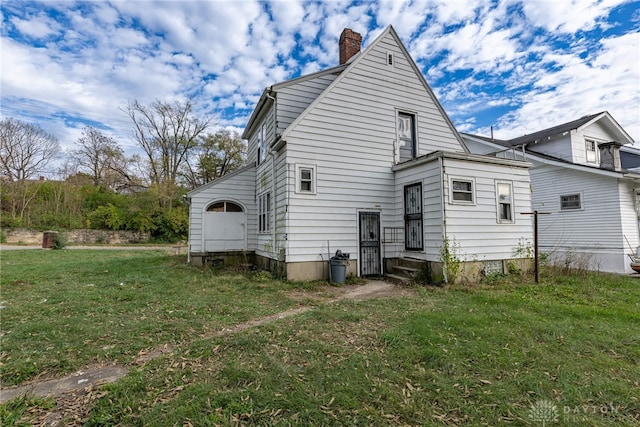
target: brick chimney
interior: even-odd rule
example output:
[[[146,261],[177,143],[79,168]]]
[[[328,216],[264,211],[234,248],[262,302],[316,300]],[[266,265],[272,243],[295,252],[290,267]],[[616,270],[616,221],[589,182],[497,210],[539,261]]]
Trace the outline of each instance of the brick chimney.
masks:
[[[350,58],[359,53],[361,49],[361,45],[362,37],[359,33],[355,32],[348,28],[345,28],[341,34],[339,41],[339,55],[340,65],[345,64]]]
[[[599,149],[600,153],[600,168],[613,171],[621,171],[620,146],[621,148],[623,144],[613,141],[610,142],[598,144]]]

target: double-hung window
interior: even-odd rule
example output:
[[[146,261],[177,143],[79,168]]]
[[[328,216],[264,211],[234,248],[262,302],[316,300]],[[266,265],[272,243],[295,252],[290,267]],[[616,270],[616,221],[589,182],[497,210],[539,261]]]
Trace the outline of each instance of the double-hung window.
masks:
[[[266,232],[270,231],[271,217],[271,192],[266,192],[259,196],[258,205],[259,232]]]
[[[263,163],[266,158],[267,151],[266,132],[266,127],[264,123],[258,131],[257,141],[258,151],[258,164]]]
[[[497,218],[499,223],[514,223],[513,206],[513,190],[511,182],[498,181],[496,183],[497,205]]]
[[[296,165],[296,172],[297,178],[296,191],[297,193],[310,194],[316,194],[316,167],[312,165]]]
[[[399,162],[401,162],[415,158],[417,154],[416,133],[416,117],[414,114],[402,112],[398,112],[397,123],[398,149],[398,154]]]
[[[589,139],[585,140],[586,146],[586,161],[589,163],[597,163],[597,148],[598,150],[597,143],[593,140],[587,140]]]

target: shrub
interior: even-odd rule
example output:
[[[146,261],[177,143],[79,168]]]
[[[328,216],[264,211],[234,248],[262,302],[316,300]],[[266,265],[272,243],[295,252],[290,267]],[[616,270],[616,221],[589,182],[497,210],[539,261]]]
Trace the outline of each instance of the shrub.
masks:
[[[53,241],[52,248],[53,249],[57,250],[62,249],[66,247],[68,243],[66,236],[62,233],[57,233],[57,234]]]

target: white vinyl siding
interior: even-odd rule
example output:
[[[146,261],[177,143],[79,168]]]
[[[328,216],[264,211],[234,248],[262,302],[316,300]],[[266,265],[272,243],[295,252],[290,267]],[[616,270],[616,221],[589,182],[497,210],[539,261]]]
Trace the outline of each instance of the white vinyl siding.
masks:
[[[438,150],[463,151],[463,148],[391,35],[387,34],[384,39],[344,73],[285,135],[287,163],[314,163],[323,172],[316,177],[317,196],[311,199],[295,193],[295,181],[289,199],[287,240],[289,261],[321,261],[328,248],[333,252],[337,249],[350,253],[353,258],[358,256],[357,209],[373,209],[381,211],[381,227],[387,227],[396,211],[396,198],[394,174],[391,170],[394,161],[393,152],[396,135],[396,111],[410,111],[419,116],[417,124],[418,155]],[[394,52],[395,67],[389,69],[385,62],[387,52]]]
[[[565,252],[586,253],[591,259],[591,267],[601,271],[613,271],[624,272],[626,268],[625,252],[629,252],[624,237],[637,241],[638,232],[636,215],[634,207],[632,183],[626,188],[614,177],[558,166],[538,164],[531,172],[533,187],[533,207],[541,212],[548,212],[552,214],[539,216],[540,238],[540,251],[561,256]],[[570,194],[582,193],[581,210],[561,210],[559,194]],[[625,226],[624,234],[622,226],[623,222]]]
[[[318,97],[337,76],[333,74],[329,74],[310,79],[292,83],[285,86],[278,90],[277,101],[278,133],[282,133],[309,105],[314,100]]]
[[[220,201],[229,201],[245,207],[247,222],[246,226],[247,232],[247,249],[251,250],[255,248],[257,228],[257,210],[255,204],[255,167],[247,166],[239,170],[224,176],[192,191],[188,195],[191,199],[189,209],[189,251],[193,253],[203,252],[205,247],[204,236],[204,215],[208,206],[213,202]]]
[[[514,258],[514,251],[521,241],[533,244],[533,221],[531,215],[522,215],[522,212],[531,212],[531,195],[528,168],[466,161],[455,159],[445,159],[444,168],[447,173],[445,184],[449,185],[449,176],[458,177],[465,176],[474,178],[476,205],[450,204],[450,188],[445,188],[446,202],[446,233],[450,240],[455,239],[460,245],[462,257],[467,261],[478,260],[498,260]],[[497,222],[497,204],[496,179],[512,184],[512,223],[502,224]]]
[[[401,243],[385,246],[385,256],[390,257],[397,257],[405,255],[404,248],[404,187],[418,182],[422,183],[423,199],[423,244],[424,259],[431,261],[439,261],[439,249],[443,240],[443,228],[442,188],[439,162],[437,159],[416,167],[404,169],[396,172],[396,205],[394,220],[386,225],[401,228]],[[411,252],[411,257],[420,257],[415,253]]]

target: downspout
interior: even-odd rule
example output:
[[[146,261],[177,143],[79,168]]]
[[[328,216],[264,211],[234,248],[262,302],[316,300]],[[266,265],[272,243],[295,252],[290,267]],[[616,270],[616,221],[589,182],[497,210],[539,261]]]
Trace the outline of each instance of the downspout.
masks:
[[[276,179],[275,156],[272,149],[271,144],[269,144],[269,154],[271,158],[271,164],[272,180],[271,185],[272,189],[273,217],[272,247],[273,252],[279,261],[279,254],[276,250],[276,245],[277,237],[276,239],[277,227],[277,212]],[[272,85],[266,93],[267,98],[271,100],[273,104],[273,122],[274,142],[277,138],[277,105],[276,98],[271,95],[272,91]]]
[[[446,216],[445,201],[444,192],[445,188],[444,181],[445,177],[444,170],[444,163],[441,155],[438,160],[439,166],[440,180],[441,186],[440,191],[441,205],[442,227],[443,234],[442,237],[442,244],[444,245],[445,240],[447,236],[446,227]],[[444,264],[442,267],[445,283],[448,283],[448,279],[446,275],[446,267]],[[443,263],[446,262],[446,259],[442,259]],[[445,258],[444,256],[440,258]]]

